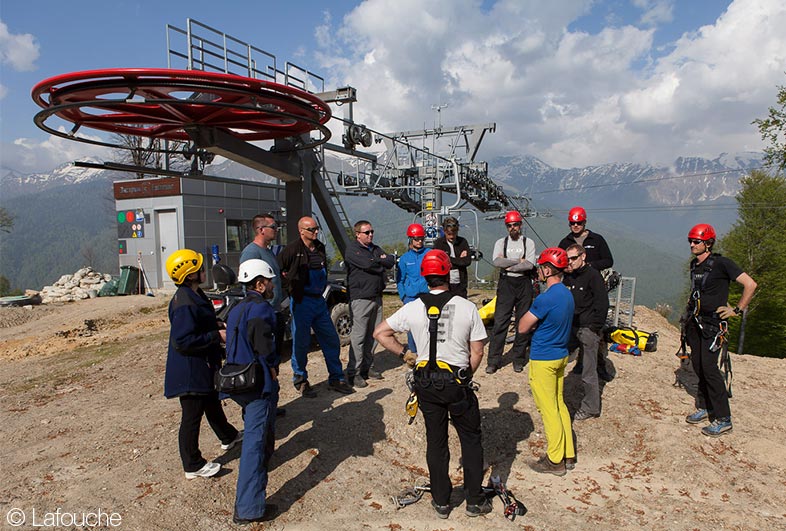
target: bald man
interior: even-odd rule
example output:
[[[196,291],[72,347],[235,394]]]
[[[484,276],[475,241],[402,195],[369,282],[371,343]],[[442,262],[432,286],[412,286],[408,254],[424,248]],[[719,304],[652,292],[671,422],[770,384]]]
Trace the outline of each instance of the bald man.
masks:
[[[294,387],[304,396],[311,398],[316,396],[316,391],[310,385],[306,368],[308,350],[310,345],[312,328],[322,350],[329,375],[329,387],[340,393],[349,394],[355,392],[345,381],[340,358],[340,340],[331,320],[329,310],[323,295],[327,285],[327,258],[324,244],[318,240],[319,225],[312,217],[303,217],[298,222],[299,237],[287,245],[278,257],[284,286],[290,294],[291,328],[293,341],[291,361]]]

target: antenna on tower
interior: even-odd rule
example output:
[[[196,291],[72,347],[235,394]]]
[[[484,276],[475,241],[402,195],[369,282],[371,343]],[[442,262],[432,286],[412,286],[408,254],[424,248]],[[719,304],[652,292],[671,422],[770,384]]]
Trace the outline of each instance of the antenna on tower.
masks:
[[[441,113],[442,109],[449,107],[449,103],[445,103],[443,104],[439,104],[431,105],[431,109],[435,111],[436,111],[438,118],[438,123],[437,130],[442,130]]]

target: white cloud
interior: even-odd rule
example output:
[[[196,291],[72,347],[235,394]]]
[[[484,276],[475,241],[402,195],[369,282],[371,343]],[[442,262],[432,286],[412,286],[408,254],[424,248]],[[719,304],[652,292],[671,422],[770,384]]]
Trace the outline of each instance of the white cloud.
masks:
[[[1,100],[7,95],[8,91],[6,87],[4,85],[0,84],[0,100]]]
[[[89,156],[101,159],[109,159],[113,156],[111,150],[107,148],[50,135],[47,139],[40,142],[26,138],[20,138],[11,143],[4,143],[2,147],[2,165],[22,173],[31,173],[48,172],[61,164]],[[97,137],[88,137],[94,139]]]
[[[685,35],[672,44],[669,55],[662,56],[653,49],[654,26],[668,23],[673,17],[673,1],[634,0],[643,13],[638,26],[613,26],[591,34],[571,26],[590,9],[592,1],[558,0],[548,3],[501,0],[484,12],[478,0],[368,0],[346,15],[336,30],[328,18],[321,31],[333,36],[320,51],[319,59],[330,72],[328,86],[350,84],[359,90],[354,119],[382,131],[408,130],[432,126],[437,119],[432,104],[451,103],[442,113],[443,125],[497,122],[497,132],[485,141],[481,154],[486,158],[500,154],[534,154],[555,165],[570,166],[629,160],[669,163],[679,155],[706,155],[762,148],[757,131],[749,124],[772,104],[786,64],[786,4],[780,0],[736,0],[716,22]]]
[[[35,62],[39,56],[39,46],[32,34],[13,34],[9,32],[6,24],[0,21],[0,64],[9,65],[15,70],[20,71],[31,71],[36,69]]]

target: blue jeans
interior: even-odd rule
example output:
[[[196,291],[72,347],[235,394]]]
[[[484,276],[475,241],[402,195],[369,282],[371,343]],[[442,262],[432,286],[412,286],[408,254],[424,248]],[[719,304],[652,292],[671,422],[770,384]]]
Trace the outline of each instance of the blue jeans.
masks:
[[[417,353],[417,347],[415,343],[411,332],[407,332],[407,337],[408,341],[407,345],[409,351],[413,353]],[[402,301],[405,305],[410,302],[418,299],[418,297],[406,296],[405,295]]]
[[[268,465],[274,449],[275,441],[275,422],[278,399],[278,385],[270,395],[260,397],[256,394],[237,395],[232,397],[244,410],[244,433],[238,475],[235,512],[240,519],[250,519],[259,518],[264,515],[266,504],[266,488],[268,481]]]
[[[340,359],[340,340],[330,317],[326,301],[320,296],[304,296],[301,302],[297,303],[292,299],[290,308],[292,316],[291,327],[293,341],[291,361],[293,372],[293,380],[296,384],[308,379],[308,374],[306,368],[308,351],[310,346],[312,329],[322,350],[329,375],[329,381],[344,381],[343,371]]]

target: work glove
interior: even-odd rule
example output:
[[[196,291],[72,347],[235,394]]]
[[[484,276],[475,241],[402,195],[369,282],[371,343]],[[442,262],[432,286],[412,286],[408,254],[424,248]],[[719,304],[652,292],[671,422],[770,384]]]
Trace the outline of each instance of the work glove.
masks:
[[[417,357],[417,353],[408,352],[404,355],[403,359],[406,364],[411,368],[415,368]]]

